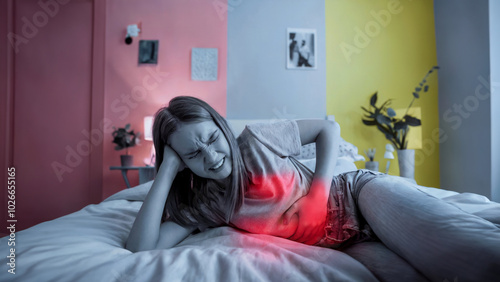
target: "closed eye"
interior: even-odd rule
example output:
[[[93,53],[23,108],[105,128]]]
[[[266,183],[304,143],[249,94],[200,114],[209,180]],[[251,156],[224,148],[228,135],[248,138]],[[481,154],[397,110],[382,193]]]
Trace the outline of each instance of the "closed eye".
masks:
[[[187,158],[189,159],[193,159],[197,157],[200,152],[200,150],[197,151],[191,154],[193,155]]]
[[[209,141],[208,145],[210,145],[217,141],[220,136],[220,134],[215,135],[217,136],[212,136],[211,140]]]
[[[221,134],[217,134],[216,136],[216,130],[211,136],[208,143],[207,144],[208,146],[214,143],[219,139],[220,135]],[[193,159],[197,157],[199,155],[200,151],[201,150],[197,150],[197,151],[192,153],[190,157],[187,158],[189,159]]]

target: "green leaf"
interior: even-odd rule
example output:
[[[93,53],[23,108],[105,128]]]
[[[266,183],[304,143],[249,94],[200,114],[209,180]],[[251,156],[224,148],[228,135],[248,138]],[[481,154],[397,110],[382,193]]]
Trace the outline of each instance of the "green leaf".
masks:
[[[126,149],[130,147],[132,147],[138,144],[139,139],[137,138],[140,136],[140,132],[134,132],[134,130],[130,130],[131,125],[130,124],[126,124],[124,128],[120,128],[112,127],[115,129],[112,133],[113,139],[112,143],[116,144],[115,150],[119,150]]]
[[[429,88],[429,86],[427,85],[425,85],[424,90],[424,92],[427,92]]]
[[[377,93],[379,92],[375,92],[372,96],[370,100],[370,105],[374,107],[375,107],[375,105],[377,101]]]
[[[413,96],[418,99],[419,98],[419,94],[417,92],[413,92]]]
[[[408,126],[406,122],[400,121],[398,123],[397,121],[394,125],[394,130],[398,131],[402,129],[406,129]]]
[[[385,124],[390,125],[391,123],[391,119],[388,117],[384,115],[380,114],[376,116],[376,120],[381,124]]]
[[[386,129],[379,125],[377,125],[378,130],[382,132],[384,135],[389,134]]]
[[[364,107],[362,106],[361,108],[365,111],[371,114],[372,114],[374,113],[368,110]]]
[[[362,119],[362,121],[365,125],[370,126],[378,125],[377,124],[377,122],[373,120],[368,120]]]
[[[393,117],[397,115],[396,114],[395,110],[391,109],[393,108],[388,108],[387,111],[387,113],[389,117]]]
[[[420,87],[415,87],[415,91],[418,92],[419,92],[423,89]]]
[[[410,126],[420,126],[421,124],[421,120],[417,118],[407,115],[404,118],[405,122]]]
[[[391,104],[391,99],[390,99],[386,101],[382,104],[381,108],[385,108],[383,107],[387,106]]]
[[[386,138],[387,139],[391,141],[393,140],[393,136],[389,130],[385,128],[380,125],[377,125],[377,128],[383,133]]]

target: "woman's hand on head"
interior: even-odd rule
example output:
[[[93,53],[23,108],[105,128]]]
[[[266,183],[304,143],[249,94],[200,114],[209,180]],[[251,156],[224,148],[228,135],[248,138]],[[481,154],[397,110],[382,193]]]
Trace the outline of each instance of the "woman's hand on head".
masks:
[[[177,172],[179,172],[185,169],[186,167],[184,163],[180,157],[169,145],[165,145],[164,147],[163,158],[163,162],[169,163],[171,165],[177,166]]]

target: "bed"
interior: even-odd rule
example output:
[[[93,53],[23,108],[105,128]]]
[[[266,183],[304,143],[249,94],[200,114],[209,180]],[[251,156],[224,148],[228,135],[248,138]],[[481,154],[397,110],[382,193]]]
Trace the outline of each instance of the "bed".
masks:
[[[89,205],[79,211],[32,227],[16,233],[15,260],[15,274],[8,273],[10,259],[3,252],[1,262],[0,281],[281,281],[428,281],[421,274],[402,259],[379,242],[360,243],[344,251],[310,246],[276,237],[246,233],[229,227],[212,228],[200,233],[191,235],[173,248],[133,253],[123,248],[137,213],[151,185],[151,181],[131,188],[122,190],[98,204]],[[442,199],[449,204],[492,221],[500,228],[500,204],[490,201],[486,197],[469,193],[460,193],[439,189],[418,187],[430,196]],[[337,173],[355,169],[353,160],[360,157],[347,141],[336,169]],[[300,157],[303,162],[312,165],[314,157],[312,147],[305,147]],[[3,251],[8,244],[9,237],[2,237],[0,241]]]

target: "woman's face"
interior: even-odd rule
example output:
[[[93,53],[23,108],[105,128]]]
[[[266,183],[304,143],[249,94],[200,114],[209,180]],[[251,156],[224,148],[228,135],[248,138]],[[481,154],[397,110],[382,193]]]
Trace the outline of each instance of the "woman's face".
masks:
[[[232,169],[232,161],[231,150],[227,140],[219,127],[212,121],[202,121],[204,122],[183,123],[169,138],[170,147],[177,153],[188,168],[199,177],[217,180],[225,179],[230,176]]]

